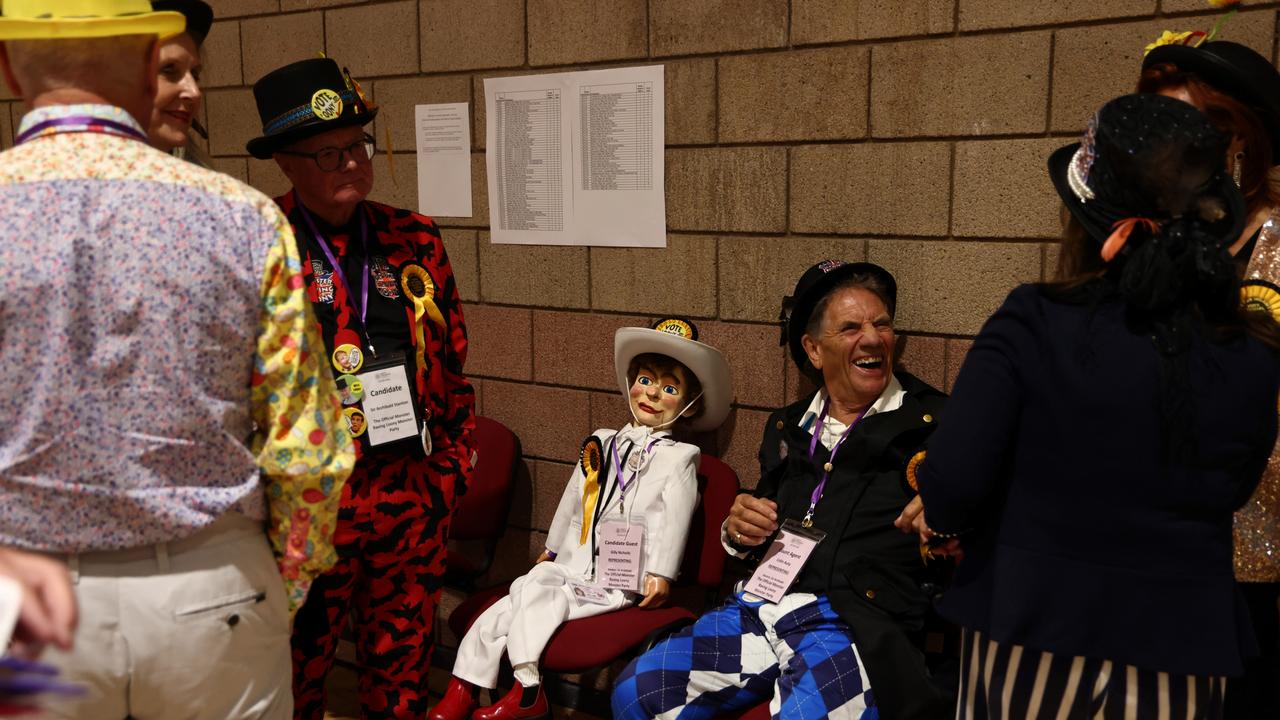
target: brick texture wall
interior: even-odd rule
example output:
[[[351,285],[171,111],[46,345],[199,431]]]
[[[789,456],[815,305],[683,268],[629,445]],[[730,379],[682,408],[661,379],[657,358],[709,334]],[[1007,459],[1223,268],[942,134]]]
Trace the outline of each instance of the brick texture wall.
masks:
[[[390,132],[396,158],[378,157],[375,200],[416,208],[412,123],[415,102],[472,102],[473,219],[439,218],[466,306],[472,344],[468,370],[476,385],[480,411],[513,427],[523,441],[531,480],[520,488],[499,575],[520,571],[537,551],[582,438],[595,427],[618,425],[628,417],[613,385],[611,350],[613,329],[673,312],[690,316],[731,361],[737,393],[736,411],[720,432],[701,443],[727,459],[748,486],[754,484],[756,447],[768,411],[800,396],[806,388],[778,345],[777,306],[804,267],[825,257],[876,261],[898,275],[902,364],[929,382],[949,389],[973,335],[1011,287],[1053,273],[1060,206],[1042,169],[1048,152],[1078,135],[1092,110],[1133,86],[1143,47],[1164,29],[1208,28],[1214,15],[1202,0],[378,0],[210,0],[218,16],[207,42],[206,125],[215,166],[274,195],[287,187],[273,162],[248,158],[243,146],[260,128],[249,88],[264,72],[323,51],[347,66],[382,107],[375,136]],[[666,67],[667,249],[491,246],[487,226],[484,77],[654,63]],[[1278,2],[1252,2],[1229,24],[1224,35],[1275,59]],[[8,143],[23,108],[4,94],[0,136]],[[657,280],[669,281],[665,292],[650,294]]]

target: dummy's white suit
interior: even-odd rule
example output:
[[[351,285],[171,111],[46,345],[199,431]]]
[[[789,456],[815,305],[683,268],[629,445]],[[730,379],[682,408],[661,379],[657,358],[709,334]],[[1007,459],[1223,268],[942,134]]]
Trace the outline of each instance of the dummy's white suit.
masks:
[[[564,621],[597,615],[630,605],[642,596],[617,590],[607,590],[609,605],[587,603],[574,597],[569,580],[591,582],[593,541],[580,544],[583,513],[584,472],[578,463],[566,488],[548,533],[546,548],[556,554],[554,560],[536,564],[528,573],[512,582],[509,594],[480,615],[460,643],[452,675],[485,689],[495,687],[502,653],[505,649],[518,682],[526,688],[540,683],[537,663],[551,636]],[[644,457],[633,481],[631,468],[622,465],[628,483],[625,506],[619,514],[622,495],[618,488],[611,443],[616,431],[600,429],[594,433],[604,448],[602,459],[610,472],[600,471],[601,520],[644,517],[645,528],[643,577],[645,573],[674,579],[680,566],[691,518],[697,502],[698,447],[670,439],[667,432],[629,425],[618,432],[618,454],[624,457],[633,444],[635,454],[658,440]]]

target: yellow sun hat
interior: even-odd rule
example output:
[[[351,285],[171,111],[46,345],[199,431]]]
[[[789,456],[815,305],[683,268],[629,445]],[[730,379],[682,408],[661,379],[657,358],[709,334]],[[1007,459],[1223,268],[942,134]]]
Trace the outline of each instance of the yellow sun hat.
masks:
[[[155,35],[161,39],[180,34],[185,28],[185,17],[179,12],[154,12],[148,0],[0,0],[0,40],[47,40],[108,37],[127,35]]]

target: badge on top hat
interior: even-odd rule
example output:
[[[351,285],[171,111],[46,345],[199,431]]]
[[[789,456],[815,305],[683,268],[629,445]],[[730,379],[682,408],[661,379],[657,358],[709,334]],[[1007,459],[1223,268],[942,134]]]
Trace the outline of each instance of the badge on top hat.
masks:
[[[368,124],[376,117],[378,108],[369,100],[360,87],[333,59],[323,57],[299,61],[274,70],[253,84],[253,91],[262,126],[262,136],[249,141],[246,148],[255,158],[268,159],[276,151],[301,140],[329,130]]]

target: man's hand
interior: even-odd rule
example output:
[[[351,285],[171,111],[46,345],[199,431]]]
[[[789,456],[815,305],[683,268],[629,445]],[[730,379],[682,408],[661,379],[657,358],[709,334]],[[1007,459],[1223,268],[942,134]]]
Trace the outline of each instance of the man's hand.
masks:
[[[9,548],[0,548],[0,574],[16,581],[22,589],[22,597],[14,640],[22,646],[38,650],[40,646],[51,643],[64,650],[70,650],[78,618],[74,592],[67,570],[61,563],[45,557]]]
[[[669,592],[669,582],[664,578],[653,575],[646,575],[645,596],[643,600],[639,603],[639,607],[644,608],[649,607],[654,608],[662,606],[668,598]]]
[[[535,564],[545,562],[553,559],[551,554],[549,550],[544,550],[538,557],[535,562]]]
[[[726,527],[730,539],[741,546],[759,546],[777,529],[777,505],[774,501],[757,498],[748,493],[742,493],[737,496],[730,511]]]
[[[894,522],[894,526],[906,533],[916,532],[920,534],[922,543],[927,540],[925,533],[928,529],[924,522],[924,508],[922,498],[917,494],[908,504]]]
[[[940,557],[951,556],[959,560],[963,558],[963,551],[959,538],[949,538],[940,542],[933,530],[928,527],[922,499],[918,494],[908,504],[893,524],[904,533],[914,533],[918,534],[922,548],[927,548],[926,554],[931,557]]]

